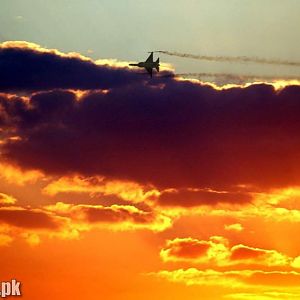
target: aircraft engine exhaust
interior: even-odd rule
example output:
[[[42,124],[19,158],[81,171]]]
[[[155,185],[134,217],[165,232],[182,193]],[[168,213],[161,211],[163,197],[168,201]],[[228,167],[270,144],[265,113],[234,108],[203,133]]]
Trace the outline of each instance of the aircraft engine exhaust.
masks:
[[[188,76],[201,78],[206,77],[215,77],[231,79],[238,80],[275,80],[285,80],[287,81],[296,80],[300,81],[300,77],[284,76],[278,76],[256,75],[240,74],[220,73],[181,73],[176,74],[178,73],[174,74],[175,78],[177,76],[181,77]]]
[[[201,72],[203,73],[180,73],[163,75],[160,77],[173,78],[191,78],[201,80],[205,80],[205,78],[213,78],[213,82],[224,84],[234,83],[238,84],[242,84],[252,82],[261,82],[261,81],[265,82],[288,81],[300,81],[300,77],[294,76],[274,76],[262,75],[244,74],[222,73],[207,73]]]
[[[166,55],[192,59],[219,62],[226,62],[247,63],[256,63],[260,64],[277,65],[300,67],[300,62],[276,59],[268,59],[256,57],[238,56],[234,57],[226,56],[215,56],[199,55],[184,53],[169,51],[162,50],[154,51],[154,52],[161,53]]]

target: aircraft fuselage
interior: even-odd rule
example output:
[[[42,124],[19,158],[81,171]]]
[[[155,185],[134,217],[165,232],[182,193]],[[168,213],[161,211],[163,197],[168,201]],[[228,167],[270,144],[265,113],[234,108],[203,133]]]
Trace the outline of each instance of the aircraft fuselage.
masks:
[[[151,52],[151,53],[147,60],[143,62],[135,63],[137,64],[130,64],[130,66],[135,66],[141,68],[145,68],[152,78],[152,76],[153,69],[156,69],[158,73],[159,71],[160,64],[159,62],[159,58],[155,61],[153,61],[153,52]]]
[[[142,68],[156,68],[158,65],[159,67],[159,63],[154,62],[150,63],[152,62],[147,63],[149,62],[140,62],[136,64],[131,64],[129,65],[136,66]]]

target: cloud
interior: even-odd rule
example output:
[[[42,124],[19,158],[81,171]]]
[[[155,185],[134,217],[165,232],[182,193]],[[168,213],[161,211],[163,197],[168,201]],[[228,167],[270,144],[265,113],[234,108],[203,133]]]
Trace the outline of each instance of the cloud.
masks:
[[[229,83],[234,84],[239,84],[239,85],[252,83],[273,83],[274,86],[279,87],[281,82],[286,84],[282,85],[285,86],[289,83],[289,85],[299,85],[300,79],[298,76],[286,76],[288,75],[275,76],[257,75],[230,73],[207,73],[201,72],[203,73],[180,73],[182,74],[177,73],[172,75],[165,75],[168,76],[174,76],[178,77],[198,79],[204,81],[213,82],[219,86],[225,86],[229,84]]]
[[[42,208],[33,208],[28,206],[24,207],[18,206],[12,206],[8,207],[0,207],[0,246],[8,246],[15,240],[25,240],[30,245],[34,246],[39,244],[42,238],[49,238],[72,239],[77,238],[80,232],[80,227],[72,223],[70,219],[59,216]]]
[[[3,94],[0,98],[0,124],[2,128],[3,138],[1,146],[2,156],[6,163],[16,165],[26,170],[39,170],[45,175],[96,177],[104,177],[110,181],[117,180],[133,182],[165,191],[159,200],[160,204],[169,203],[180,206],[191,206],[229,202],[242,204],[252,201],[252,196],[240,186],[247,185],[258,189],[279,188],[300,184],[300,160],[298,155],[300,148],[298,133],[300,128],[299,117],[299,106],[300,86],[288,86],[277,92],[272,85],[261,84],[218,90],[210,86],[188,81],[181,81],[174,79],[155,79],[146,83],[131,71],[111,66],[101,66],[77,54],[64,54],[57,51],[44,49],[36,45],[15,43],[2,46],[0,51],[3,55],[5,80],[0,80],[3,90],[9,90],[18,87],[27,91],[34,89],[70,88],[75,89],[97,88],[108,90],[84,92],[65,90],[54,90],[29,94],[25,97]],[[95,84],[94,76],[101,68],[101,85]],[[21,70],[16,76],[11,61]],[[28,70],[38,76],[37,80],[27,74]],[[27,69],[27,60],[34,64]]]
[[[300,209],[291,207],[287,208],[271,204],[265,198],[265,202],[261,201],[258,202],[254,201],[253,205],[246,205],[241,209],[237,207],[227,204],[228,205],[220,205],[212,210],[210,206],[197,207],[192,211],[182,209],[182,214],[188,215],[201,216],[222,217],[226,217],[233,218],[240,221],[247,220],[252,220],[254,221],[263,220],[266,222],[273,222],[273,224],[284,222],[295,223],[300,223]]]
[[[107,89],[118,86],[123,86],[137,81],[141,82],[145,80],[146,76],[140,76],[136,71],[132,71],[128,68],[122,68],[115,64],[99,61],[96,63],[90,59],[77,53],[71,53],[65,54],[53,49],[49,50],[35,44],[26,42],[5,42],[0,45],[0,62],[1,66],[0,83],[0,91],[29,91],[46,90],[58,88],[67,89]]]
[[[58,225],[50,215],[44,212],[37,210],[27,209],[16,207],[10,207],[8,208],[0,208],[0,223],[26,229],[57,229]]]
[[[208,241],[189,238],[177,238],[173,240],[168,240],[165,248],[162,249],[160,253],[161,258],[166,262],[170,261],[175,262],[187,262],[195,264],[208,264],[212,266],[255,265],[258,265],[270,267],[275,266],[295,266],[297,262],[292,258],[277,251],[257,248],[244,245],[241,244],[230,247],[228,240],[222,237],[211,237]]]
[[[15,204],[17,200],[12,196],[2,193],[0,193],[0,205],[8,205]]]
[[[167,241],[167,247],[161,250],[160,255],[164,261],[180,260],[180,258],[184,259],[191,260],[197,259],[202,257],[206,257],[208,251],[211,247],[212,242],[206,241],[200,241],[196,239],[188,238],[181,239],[177,238],[176,239]]]
[[[0,246],[4,246],[10,244],[14,240],[19,238],[23,239],[30,245],[34,246],[39,244],[43,240],[48,238],[71,239],[77,239],[85,232],[99,229],[103,230],[116,231],[148,230],[156,232],[163,231],[172,226],[172,220],[168,217],[156,211],[144,211],[133,206],[127,205],[113,205],[109,206],[93,205],[74,205],[62,203],[57,203],[54,205],[50,205],[34,209],[29,207],[18,207],[0,208]]]
[[[89,230],[93,228],[104,228],[114,230],[131,230],[146,229],[156,231],[162,231],[168,228],[172,225],[172,220],[168,217],[154,210],[144,211],[132,205],[113,205],[109,206],[95,205],[75,205],[58,202],[56,205],[50,205],[45,207],[46,210],[61,216],[70,218],[71,221]]]
[[[158,199],[158,203],[165,206],[183,206],[189,207],[203,205],[215,205],[219,203],[230,203],[243,204],[251,202],[252,198],[250,194],[238,192],[223,192],[207,190],[191,189],[182,189],[176,190],[167,190],[161,193],[160,197]]]
[[[298,292],[291,293],[287,292],[263,292],[261,293],[237,293],[225,295],[224,298],[228,299],[245,300],[253,300],[251,299],[260,300],[281,300],[288,299],[286,300],[295,299],[299,299],[300,295],[300,293]]]
[[[55,204],[36,207],[26,206],[24,207],[15,205],[17,200],[5,194],[0,195],[4,199],[1,204],[5,206],[0,207],[0,246],[5,246],[10,244],[15,240],[20,238],[25,240],[29,245],[36,246],[45,239],[51,238],[68,239],[77,239],[85,232],[93,230],[125,231],[144,230],[148,230],[156,232],[163,231],[171,227],[173,222],[171,218],[156,210],[149,209],[145,210],[138,208],[133,205],[118,205],[116,204],[108,206],[98,205],[70,204],[59,202]]]
[[[291,258],[278,252],[275,250],[269,250],[251,247],[243,245],[236,245],[231,248],[230,253],[231,251],[230,260],[233,262],[246,263],[261,264],[269,266],[288,266],[291,262]]]
[[[23,170],[20,168],[16,166],[7,163],[1,162],[0,163],[0,178],[5,181],[9,183],[18,185],[22,186],[26,184],[32,184],[36,182],[38,180],[43,178],[44,176],[41,171],[33,170]]]
[[[225,230],[229,231],[233,231],[240,232],[244,230],[243,226],[241,225],[243,224],[236,223],[234,224],[226,225],[224,226]]]
[[[188,269],[181,269],[170,271],[160,271],[156,273],[150,273],[150,274],[167,280],[173,282],[177,282],[184,283],[188,285],[215,286],[223,286],[231,289],[256,287],[256,289],[262,289],[268,287],[276,288],[276,290],[287,287],[287,286],[294,289],[298,289],[300,282],[300,273],[293,271],[272,271],[250,270],[215,271],[211,269],[203,270],[199,270],[195,268],[190,268]]]
[[[102,177],[97,176],[95,177],[88,177],[72,176],[70,177],[62,177],[57,180],[50,182],[43,190],[44,193],[51,196],[54,196],[60,193],[87,193],[91,195],[99,194],[104,196],[115,195],[121,199],[135,203],[142,202],[149,198],[155,198],[160,192],[150,187],[145,187],[138,184],[134,182],[124,181],[109,181]]]
[[[299,162],[296,154],[300,149],[298,134],[298,98],[300,94],[300,87],[288,87],[280,92],[275,92],[272,86],[262,85],[218,91],[211,87],[185,82],[172,81],[160,88],[156,87],[135,86],[122,89],[113,89],[109,93],[95,92],[81,95],[68,91],[55,91],[39,93],[25,99],[18,97],[11,98],[3,97],[0,102],[2,108],[1,118],[6,132],[20,137],[16,140],[7,140],[2,146],[4,155],[8,162],[12,161],[26,169],[37,169],[50,174],[66,175],[72,173],[78,173],[85,176],[102,176],[112,179],[132,181],[164,188],[211,188],[236,192],[236,185],[249,184],[263,188],[274,187],[281,187],[299,184],[300,174]],[[250,198],[241,191],[241,194],[218,195],[208,194],[215,201],[224,197],[235,199],[235,201],[245,201]],[[200,203],[203,197],[199,192]]]
[[[295,268],[299,268],[300,270],[300,256],[297,257],[292,261],[291,266]]]
[[[0,234],[0,245],[1,247],[5,246],[9,246],[13,240],[13,238],[9,235],[1,233]]]

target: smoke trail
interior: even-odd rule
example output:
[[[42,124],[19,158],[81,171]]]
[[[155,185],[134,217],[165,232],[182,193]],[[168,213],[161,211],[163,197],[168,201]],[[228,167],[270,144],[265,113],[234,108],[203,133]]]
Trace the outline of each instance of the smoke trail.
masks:
[[[195,59],[200,60],[212,61],[217,62],[228,62],[249,63],[257,63],[261,64],[278,65],[293,66],[298,67],[300,66],[300,62],[276,59],[266,59],[257,57],[235,56],[237,57],[217,56],[213,56],[199,55],[183,53],[169,51],[160,50],[154,52],[165,54],[171,56],[172,56]]]
[[[177,77],[183,77],[187,76],[200,78],[207,77],[225,78],[231,80],[229,79],[236,80],[284,80],[288,81],[295,80],[299,80],[300,82],[300,77],[284,76],[279,76],[275,77],[275,76],[255,75],[245,74],[215,73],[179,73],[172,76]]]
[[[175,74],[167,74],[159,77],[182,78],[187,78],[196,79],[204,81],[209,78],[213,78],[208,81],[213,82],[219,85],[230,84],[244,84],[252,82],[265,82],[288,81],[300,81],[300,77],[294,76],[295,77],[289,76],[276,76],[278,77],[273,76],[255,75],[246,74],[240,75],[242,74],[218,73],[179,73]]]

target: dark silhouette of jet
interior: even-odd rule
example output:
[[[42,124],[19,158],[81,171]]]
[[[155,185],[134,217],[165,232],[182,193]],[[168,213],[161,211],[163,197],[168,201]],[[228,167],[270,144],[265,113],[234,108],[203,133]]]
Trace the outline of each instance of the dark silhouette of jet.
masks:
[[[160,62],[159,58],[155,61],[153,61],[153,52],[149,52],[151,53],[145,62],[140,62],[136,64],[130,64],[130,66],[136,66],[141,68],[145,68],[151,77],[152,79],[153,72],[153,68],[155,68],[159,73]]]

